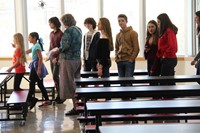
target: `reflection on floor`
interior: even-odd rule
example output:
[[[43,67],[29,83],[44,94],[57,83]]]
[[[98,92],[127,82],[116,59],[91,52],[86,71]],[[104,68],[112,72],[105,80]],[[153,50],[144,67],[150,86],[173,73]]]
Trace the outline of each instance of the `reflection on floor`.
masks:
[[[76,119],[77,116],[65,116],[65,112],[66,112],[72,108],[72,104],[70,100],[66,100],[64,104],[60,104],[52,105],[45,107],[39,107],[37,106],[41,104],[41,102],[38,102],[35,108],[28,112],[28,114],[27,119],[24,126],[20,126],[20,121],[1,121],[0,124],[1,127],[0,132],[3,133],[80,133],[79,123]],[[0,118],[5,117],[6,112],[4,111],[0,111]]]

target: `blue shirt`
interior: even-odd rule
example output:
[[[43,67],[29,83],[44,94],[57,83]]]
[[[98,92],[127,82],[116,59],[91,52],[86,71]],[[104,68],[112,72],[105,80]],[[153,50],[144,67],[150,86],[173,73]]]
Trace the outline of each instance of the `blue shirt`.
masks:
[[[38,59],[38,56],[36,52],[38,50],[42,51],[42,49],[39,43],[35,43],[37,44],[33,45],[32,49],[31,47],[32,56],[32,60],[34,60]]]

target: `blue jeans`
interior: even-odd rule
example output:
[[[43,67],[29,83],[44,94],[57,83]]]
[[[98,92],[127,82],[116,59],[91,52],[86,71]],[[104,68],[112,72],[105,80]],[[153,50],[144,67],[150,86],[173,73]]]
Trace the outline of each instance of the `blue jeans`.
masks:
[[[135,60],[134,62],[122,61],[121,62],[117,62],[118,73],[119,77],[132,77],[134,74],[135,64]],[[124,85],[120,85],[123,86],[132,86],[132,84],[122,84]]]

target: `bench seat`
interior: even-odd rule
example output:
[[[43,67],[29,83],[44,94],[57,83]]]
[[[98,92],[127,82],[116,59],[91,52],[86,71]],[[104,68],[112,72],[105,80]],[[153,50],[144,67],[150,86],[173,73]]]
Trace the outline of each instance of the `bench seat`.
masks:
[[[27,101],[28,95],[28,91],[26,90],[22,90],[24,91],[13,91],[10,96],[7,102],[7,119],[5,120],[22,120],[21,125],[24,125],[25,123],[28,110],[28,105]],[[19,117],[11,118],[12,115],[17,115],[21,117]],[[16,105],[18,106],[16,107],[21,107],[17,109],[17,113],[15,109]]]
[[[189,113],[187,114],[148,114],[132,115],[103,115],[101,118],[102,122],[115,121],[146,121],[144,122],[151,120],[185,120],[186,123],[188,119],[200,119],[200,114],[198,113],[199,114],[193,113]],[[80,123],[95,123],[95,121],[96,117],[94,116],[79,116],[78,118],[77,116],[77,121],[78,119]]]

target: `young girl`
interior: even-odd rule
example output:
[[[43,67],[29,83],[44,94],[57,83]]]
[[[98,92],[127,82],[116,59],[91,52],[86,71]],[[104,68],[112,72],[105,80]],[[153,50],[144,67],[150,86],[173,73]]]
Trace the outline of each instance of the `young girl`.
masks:
[[[15,68],[14,84],[14,89],[15,91],[19,91],[23,89],[20,88],[21,81],[24,75],[25,71],[25,64],[27,60],[26,59],[25,51],[24,46],[24,39],[21,33],[16,33],[15,35],[14,33],[13,40],[13,47],[15,47],[15,49],[13,57],[13,64],[7,71],[7,72],[11,72],[13,68],[14,70]]]
[[[42,55],[43,47],[41,41],[41,39],[39,39],[39,36],[37,32],[33,32],[29,34],[29,42],[33,44],[33,47],[25,52],[27,53],[27,54],[32,52],[32,61],[29,66],[30,70],[30,75],[29,77],[30,81],[28,101],[30,102],[30,109],[32,109],[35,105],[37,102],[37,98],[33,97],[33,96],[35,92],[35,84],[37,81],[37,84],[41,91],[44,98],[45,98],[45,102],[43,102],[41,106],[40,104],[39,107],[44,106],[51,105],[51,102],[48,97],[47,92],[43,84],[43,79],[48,73],[46,68],[44,64],[43,63],[43,59]]]
[[[97,41],[96,56],[97,63],[98,75],[101,77],[110,77],[110,73],[109,70],[111,66],[110,53],[113,49],[113,45],[112,34],[110,23],[108,19],[106,18],[100,18],[98,24],[98,30],[102,31],[101,32],[101,36],[98,42]],[[104,86],[109,86],[109,84],[105,84]]]

